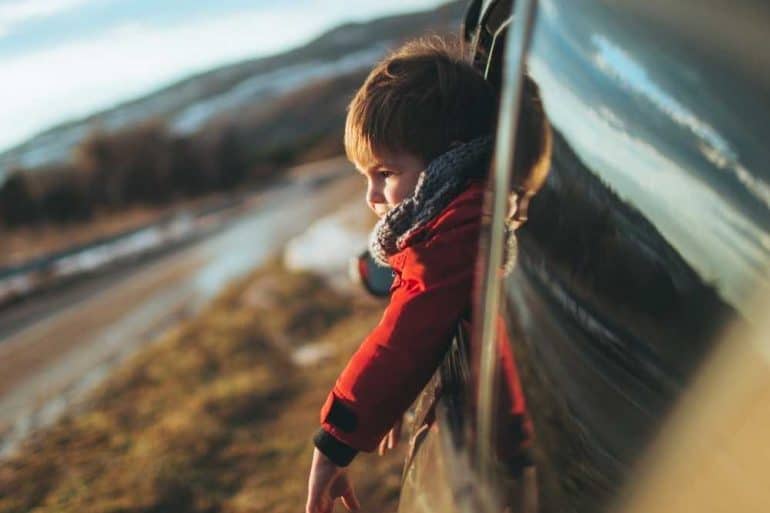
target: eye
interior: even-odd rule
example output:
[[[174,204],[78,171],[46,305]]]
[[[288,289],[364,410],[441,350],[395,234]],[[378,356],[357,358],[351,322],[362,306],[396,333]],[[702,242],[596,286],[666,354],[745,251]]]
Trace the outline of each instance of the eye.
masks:
[[[382,170],[381,172],[380,170],[380,175],[384,178],[389,178],[387,177],[393,176],[394,173],[390,171],[386,170]]]

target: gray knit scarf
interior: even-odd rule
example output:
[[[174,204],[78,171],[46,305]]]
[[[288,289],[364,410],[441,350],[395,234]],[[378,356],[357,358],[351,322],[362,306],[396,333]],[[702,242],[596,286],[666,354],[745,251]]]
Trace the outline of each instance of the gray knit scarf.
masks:
[[[486,171],[491,157],[493,144],[491,136],[483,136],[454,147],[434,159],[420,175],[413,194],[402,201],[387,213],[375,226],[370,236],[369,243],[370,252],[377,263],[383,266],[389,266],[387,258],[404,249],[410,236],[433,219],[460,193],[466,188],[468,179],[479,175],[479,170]],[[504,268],[505,273],[510,272],[515,263],[516,249],[516,238],[512,230],[507,230],[508,248]]]

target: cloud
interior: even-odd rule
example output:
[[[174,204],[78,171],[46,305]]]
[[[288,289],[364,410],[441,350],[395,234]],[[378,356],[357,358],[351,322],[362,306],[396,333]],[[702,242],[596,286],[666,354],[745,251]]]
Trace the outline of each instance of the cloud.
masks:
[[[618,80],[627,88],[645,97],[674,121],[691,131],[698,139],[702,140],[717,151],[735,159],[735,154],[725,139],[718,133],[716,129],[701,119],[686,106],[667,92],[651,78],[647,70],[637,61],[632,58],[628,52],[614,44],[602,35],[596,34],[591,37],[597,49],[593,57],[593,61],[598,68]]]
[[[0,5],[0,38],[1,38],[13,31],[14,27],[32,19],[48,17],[58,13],[73,9],[82,5],[93,2],[95,0],[21,0],[11,3]]]
[[[534,54],[529,60],[530,72],[540,86],[547,112],[554,127],[564,134],[572,147],[589,168],[617,193],[623,200],[637,208],[706,281],[716,283],[727,301],[740,309],[746,306],[747,293],[759,285],[770,288],[770,277],[765,266],[770,254],[770,234],[758,223],[728,201],[701,178],[703,170],[690,168],[691,164],[677,161],[660,146],[633,134],[628,129],[635,123],[633,118],[618,119],[619,111],[608,116],[609,110],[586,101],[576,86],[579,82],[561,79],[556,59],[550,62]],[[744,168],[744,181],[749,181],[751,176]],[[722,154],[714,153],[713,159],[723,158]]]
[[[0,148],[5,148],[61,121],[87,115],[129,98],[148,93],[167,83],[220,64],[272,53],[303,43],[335,25],[349,20],[369,18],[400,10],[426,8],[442,2],[435,0],[408,1],[397,0],[386,5],[321,0],[301,10],[291,1],[265,9],[226,13],[215,18],[184,20],[170,27],[146,24],[136,20],[116,27],[91,39],[77,41],[0,60],[0,68],[5,76],[13,79],[0,81],[3,114],[0,118]],[[50,13],[54,3],[60,8],[89,0],[58,0],[46,2]]]
[[[770,186],[740,163],[736,152],[718,130],[700,118],[691,110],[664,90],[661,86],[654,82],[645,68],[631,57],[627,52],[600,35],[595,35],[591,38],[598,49],[594,55],[593,60],[597,67],[620,81],[625,87],[647,98],[652,104],[663,112],[667,117],[688,130],[697,138],[696,145],[706,159],[722,170],[730,173],[744,186],[747,191],[770,209]]]
[[[64,119],[82,116],[111,105],[123,99],[148,92],[179,77],[208,68],[218,63],[272,52],[284,45],[296,44],[313,26],[302,13],[235,13],[212,21],[199,21],[168,29],[133,23],[117,27],[95,38],[24,54],[0,62],[5,75],[14,79],[0,81],[0,98],[6,99],[0,124],[0,147]],[[287,22],[295,29],[276,35],[273,28],[283,26]]]

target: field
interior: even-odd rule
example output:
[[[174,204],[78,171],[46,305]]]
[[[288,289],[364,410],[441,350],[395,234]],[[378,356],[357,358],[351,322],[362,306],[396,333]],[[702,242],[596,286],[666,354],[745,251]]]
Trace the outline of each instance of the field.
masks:
[[[366,298],[345,296],[333,292],[317,275],[287,271],[275,261],[226,289],[196,317],[183,321],[135,354],[57,423],[29,438],[14,456],[0,463],[0,512],[114,513],[141,512],[295,512],[304,510],[307,472],[312,450],[311,437],[318,425],[318,411],[340,368],[368,330],[377,322],[383,305]],[[351,467],[363,510],[395,511],[404,447],[387,456],[360,455]]]

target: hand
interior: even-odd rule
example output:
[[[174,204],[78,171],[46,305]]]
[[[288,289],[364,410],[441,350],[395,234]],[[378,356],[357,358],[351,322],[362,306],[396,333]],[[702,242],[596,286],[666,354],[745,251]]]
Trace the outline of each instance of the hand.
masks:
[[[337,466],[315,447],[310,471],[308,485],[308,497],[306,507],[306,513],[331,513],[334,508],[334,502],[337,497],[341,497],[343,504],[348,511],[354,512],[359,510],[360,504],[355,494],[345,468]]]
[[[403,417],[400,417],[394,424],[392,428],[382,439],[378,447],[378,454],[382,456],[389,450],[395,449],[400,439]]]

